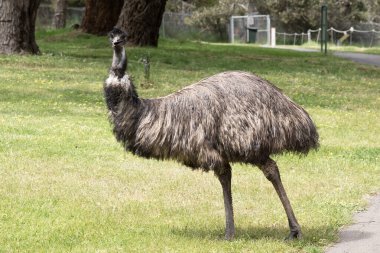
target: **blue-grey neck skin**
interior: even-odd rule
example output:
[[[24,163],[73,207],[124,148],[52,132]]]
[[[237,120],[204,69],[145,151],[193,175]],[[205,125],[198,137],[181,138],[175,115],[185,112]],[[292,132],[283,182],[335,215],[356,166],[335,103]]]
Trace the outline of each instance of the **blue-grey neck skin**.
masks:
[[[119,78],[122,78],[125,74],[125,73],[127,66],[127,57],[126,55],[124,46],[115,46],[114,49],[113,54],[113,58],[111,67],[111,71]]]

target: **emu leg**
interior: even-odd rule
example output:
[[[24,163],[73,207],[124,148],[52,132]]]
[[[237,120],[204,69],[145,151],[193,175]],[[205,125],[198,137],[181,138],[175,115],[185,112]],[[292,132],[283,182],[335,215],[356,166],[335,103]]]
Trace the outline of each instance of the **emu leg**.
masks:
[[[226,167],[225,168],[221,173],[222,174],[217,174],[219,180],[222,186],[223,192],[224,202],[226,221],[225,239],[228,240],[232,240],[234,236],[235,232],[234,220],[233,213],[232,196],[231,189],[231,176],[232,178],[231,168],[229,164],[228,163]]]
[[[259,166],[259,167],[263,172],[266,177],[273,185],[281,201],[287,215],[288,220],[290,229],[290,235],[285,239],[290,240],[296,238],[301,240],[302,236],[300,225],[298,223],[285,190],[281,181],[280,174],[277,165],[273,160],[269,158],[265,163]]]

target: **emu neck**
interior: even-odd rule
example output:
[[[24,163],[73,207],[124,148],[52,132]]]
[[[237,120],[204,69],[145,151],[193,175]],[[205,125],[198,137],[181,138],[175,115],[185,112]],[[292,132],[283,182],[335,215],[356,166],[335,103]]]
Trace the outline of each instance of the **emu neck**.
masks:
[[[127,66],[127,58],[124,47],[115,46],[114,49],[113,53],[113,57],[111,69],[117,77],[122,78],[125,74],[125,73]]]
[[[110,70],[109,76],[105,83],[104,89],[106,101],[108,106],[108,109],[114,114],[121,110],[123,106],[128,105],[134,105],[128,109],[134,109],[139,103],[139,99],[132,81],[130,77],[126,72],[127,64],[127,57],[124,46],[115,46],[113,49],[113,55],[112,64]]]
[[[105,83],[104,88],[104,93],[107,105],[109,110],[114,117],[118,115],[134,115],[136,111],[138,111],[141,103],[134,86],[133,82],[130,77],[126,72],[127,62],[127,58],[124,47],[114,46],[113,58],[109,76]],[[113,122],[116,124],[118,122]]]
[[[106,102],[109,112],[109,118],[114,127],[113,131],[118,141],[121,141],[127,147],[134,145],[135,127],[141,114],[140,112],[145,108],[144,104],[138,97],[131,79],[127,74],[120,78],[117,77],[111,73],[104,86],[104,93]]]

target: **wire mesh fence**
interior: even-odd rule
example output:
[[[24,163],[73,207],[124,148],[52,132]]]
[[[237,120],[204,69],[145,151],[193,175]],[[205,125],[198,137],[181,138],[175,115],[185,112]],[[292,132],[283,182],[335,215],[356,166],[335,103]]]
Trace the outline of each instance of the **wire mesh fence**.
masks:
[[[208,32],[201,31],[198,27],[191,25],[188,20],[191,16],[191,13],[181,12],[164,12],[160,28],[160,36],[167,38],[183,38],[198,39],[217,38],[218,35],[213,34]],[[48,28],[52,27],[52,22],[54,14],[54,6],[52,5],[43,4],[39,6],[36,23],[37,28]],[[69,27],[75,24],[80,24],[85,12],[85,8],[78,8],[68,7],[66,15],[66,27]]]
[[[307,33],[288,33],[276,32],[276,45],[301,45],[307,42],[309,42]]]
[[[327,30],[328,34],[328,42],[334,45],[339,46],[346,46],[369,47],[376,47],[380,46],[380,29],[378,30],[373,29],[369,30],[360,29],[352,27],[347,30],[339,30],[332,27]],[[305,33],[294,33],[276,32],[276,45],[301,45],[305,43],[320,43],[321,37],[321,28],[313,30],[309,30]]]
[[[52,23],[54,14],[54,6],[52,5],[45,4],[41,4],[38,10],[36,22],[36,26],[39,28],[47,28],[52,27]],[[80,24],[83,16],[84,14],[85,8],[73,7],[69,7],[67,8],[66,17],[66,27],[69,27],[75,24]]]
[[[160,36],[168,38],[176,38],[190,34],[196,33],[198,30],[193,26],[192,26],[188,24],[190,23],[186,21],[191,17],[191,14],[189,13],[182,12],[178,13],[174,12],[164,12],[161,25],[160,28]]]
[[[229,30],[229,39],[231,43],[253,43],[269,45],[270,41],[270,19],[269,15],[249,15],[247,16],[232,16],[230,19],[230,24],[228,28]]]

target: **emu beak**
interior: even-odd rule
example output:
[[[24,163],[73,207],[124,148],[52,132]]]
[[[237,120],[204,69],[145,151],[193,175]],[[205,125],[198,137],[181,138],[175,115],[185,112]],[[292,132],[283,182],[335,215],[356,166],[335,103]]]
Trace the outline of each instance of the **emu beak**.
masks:
[[[124,43],[124,40],[116,40],[118,41],[113,41],[112,44],[113,47],[117,46]]]

